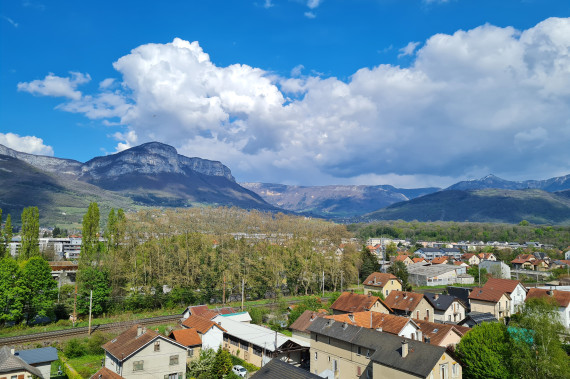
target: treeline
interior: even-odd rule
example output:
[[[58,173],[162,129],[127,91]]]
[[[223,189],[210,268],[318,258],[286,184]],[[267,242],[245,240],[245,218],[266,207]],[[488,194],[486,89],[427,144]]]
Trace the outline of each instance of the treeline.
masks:
[[[389,237],[399,239],[409,239],[413,242],[422,241],[495,241],[524,243],[530,241],[539,241],[544,244],[549,244],[558,249],[564,249],[569,246],[570,236],[570,226],[555,226],[533,225],[523,220],[519,225],[507,224],[478,223],[466,222],[420,222],[416,221],[408,222],[399,220],[397,221],[385,221],[363,224],[352,224],[347,227],[349,231],[353,232],[364,241],[371,237]]]
[[[160,302],[209,303],[241,299],[242,284],[246,299],[256,299],[283,295],[316,294],[322,291],[324,275],[324,290],[335,291],[350,283],[356,283],[361,256],[360,247],[348,244],[340,254],[341,239],[351,237],[345,227],[320,220],[232,208],[203,208],[160,210],[146,210],[127,215],[111,211],[104,234],[106,242],[98,242],[92,234],[99,224],[97,206],[93,203],[83,220],[83,242],[78,274],[79,298],[88,300],[89,291],[93,290],[93,312],[97,314],[113,308],[117,309],[148,305],[154,307],[166,305]],[[78,299],[78,309],[85,310],[85,304],[80,305]],[[163,291],[171,291],[165,296]]]

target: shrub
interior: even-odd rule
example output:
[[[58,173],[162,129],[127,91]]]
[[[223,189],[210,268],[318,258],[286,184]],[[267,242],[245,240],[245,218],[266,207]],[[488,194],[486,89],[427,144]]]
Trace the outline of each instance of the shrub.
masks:
[[[66,344],[64,350],[64,354],[69,358],[74,358],[83,356],[86,352],[86,349],[83,343],[77,339],[73,339],[69,340]]]
[[[88,340],[87,343],[87,352],[90,354],[94,355],[103,354],[104,350],[102,349],[102,345],[104,344],[110,339],[108,335],[105,334],[100,332],[95,332],[97,333],[92,334]]]

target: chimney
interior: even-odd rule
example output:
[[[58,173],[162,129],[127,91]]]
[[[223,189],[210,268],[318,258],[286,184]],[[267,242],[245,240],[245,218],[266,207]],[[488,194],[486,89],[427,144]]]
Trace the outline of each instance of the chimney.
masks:
[[[345,321],[342,326],[343,329],[346,329],[348,325]]]
[[[11,348],[10,353],[11,351],[11,355],[15,355],[15,349],[13,348]]]
[[[351,312],[350,314],[349,312],[348,317],[352,323],[353,321],[354,323],[354,316]]]
[[[434,296],[434,300],[438,300],[439,296],[439,294],[435,294]]]
[[[376,330],[380,332],[383,332],[383,328],[382,327],[378,327]]]
[[[141,336],[143,333],[142,326],[138,325],[137,328],[137,337]]]
[[[425,343],[430,344],[431,342],[431,341],[430,337],[425,337]]]
[[[374,276],[373,280],[374,278],[374,284],[376,284],[377,283],[376,278],[376,276]]]
[[[408,342],[405,340],[403,340],[402,343],[402,351],[401,349],[402,358],[406,358],[408,354]]]
[[[407,297],[407,293],[405,292],[403,292],[403,298],[406,298]]]
[[[553,296],[553,291],[552,290],[548,290],[547,293],[548,295]]]

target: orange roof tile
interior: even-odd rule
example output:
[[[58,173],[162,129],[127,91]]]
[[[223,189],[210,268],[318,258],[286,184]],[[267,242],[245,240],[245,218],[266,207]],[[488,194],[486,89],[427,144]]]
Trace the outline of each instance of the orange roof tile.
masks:
[[[90,379],[122,379],[124,378],[111,370],[105,367],[103,367],[90,377],[92,378]]]
[[[563,307],[567,307],[570,303],[570,292],[566,291],[552,290],[541,289],[535,288],[530,288],[525,301],[532,298],[541,298],[546,297],[555,299],[559,306]]]
[[[423,339],[429,338],[430,344],[439,346],[443,341],[449,333],[456,333],[460,338],[463,334],[454,327],[456,325],[435,323],[421,320],[414,320],[419,327],[422,332]]]
[[[390,314],[384,314],[377,312],[365,311],[363,312],[357,312],[339,315],[324,316],[324,318],[331,319],[341,322],[345,322],[349,324],[367,328],[371,328],[375,329],[382,328],[382,331],[393,334],[398,335],[405,326],[410,322],[414,323],[415,322],[406,317],[398,316]]]
[[[306,333],[310,333],[306,330],[311,324],[311,323],[315,318],[329,314],[325,311],[324,313],[311,311],[310,310],[306,310],[290,325],[289,329],[295,330]]]
[[[202,341],[200,336],[197,332],[195,328],[185,329],[175,330],[170,333],[169,337],[185,346],[194,346],[201,345]]]
[[[208,319],[199,316],[191,315],[181,324],[187,328],[195,328],[198,333],[203,334],[210,330],[214,326],[219,328],[224,331],[226,331],[221,326],[214,322]]]
[[[432,264],[442,264],[446,263],[449,259],[447,256],[443,256],[441,257],[437,257],[431,260]]]
[[[496,290],[500,290],[506,292],[510,294],[514,291],[518,284],[521,284],[521,282],[517,280],[506,279],[502,279],[490,278],[485,284],[482,288],[487,288]]]
[[[386,303],[376,296],[366,295],[362,295],[349,292],[343,292],[331,306],[331,309],[344,312],[357,312],[361,311],[370,310],[375,303],[379,302],[390,312],[390,307],[386,305]]]
[[[408,312],[414,310],[420,302],[424,297],[424,295],[419,293],[410,292],[393,290],[387,297],[385,301],[387,305],[393,309],[401,310]]]
[[[495,303],[499,301],[504,294],[510,299],[510,297],[506,291],[502,290],[488,288],[482,287],[474,287],[469,295],[469,299],[491,302]]]
[[[150,343],[157,338],[162,338],[169,339],[162,336],[153,330],[147,329],[139,325],[135,325],[130,328],[112,340],[103,345],[102,348],[120,361],[129,357],[133,353]],[[138,328],[140,327],[142,333],[138,336]]]
[[[387,273],[383,273],[375,272],[371,274],[363,281],[363,285],[376,287],[381,288],[382,288],[391,280],[398,280],[398,278],[392,274]]]

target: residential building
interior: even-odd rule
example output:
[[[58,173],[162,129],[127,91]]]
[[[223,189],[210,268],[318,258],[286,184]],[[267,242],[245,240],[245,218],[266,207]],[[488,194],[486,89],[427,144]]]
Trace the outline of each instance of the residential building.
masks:
[[[461,250],[458,248],[447,248],[443,247],[439,249],[442,251],[442,252],[444,256],[447,256],[454,259],[459,260],[463,254],[462,250]]]
[[[420,329],[415,320],[407,317],[368,311],[337,315],[322,316],[323,318],[332,319],[338,322],[345,322],[351,325],[372,329],[412,339],[413,340],[422,340]]]
[[[433,322],[434,320],[434,308],[427,300],[423,294],[404,291],[392,291],[385,301],[386,304],[392,309],[394,314],[411,317],[417,319],[424,319]]]
[[[537,259],[531,254],[520,254],[520,255],[515,258],[515,259],[511,261],[511,263],[514,269],[520,269],[533,270],[533,266],[532,263]]]
[[[370,295],[370,292],[366,295],[356,294],[352,292],[343,292],[331,306],[333,314],[351,313],[370,310],[371,311],[389,314],[391,311],[390,307],[381,299],[379,297]]]
[[[470,253],[466,253],[461,256],[461,259],[467,262],[468,262],[468,264],[472,266],[474,265],[478,265],[480,262],[481,261],[477,254]]]
[[[413,263],[413,260],[408,256],[410,255],[399,255],[394,258],[394,262],[402,262],[407,266]]]
[[[187,348],[187,353],[186,358],[187,362],[188,362],[199,357],[202,345],[202,340],[195,328],[185,328],[183,329],[175,330],[171,332],[169,336],[172,340],[176,341]]]
[[[384,273],[374,272],[367,277],[363,282],[364,290],[364,294],[366,295],[371,292],[381,292],[385,297],[389,295],[390,291],[395,290],[402,290],[402,286],[401,282],[397,277],[392,274],[388,273]]]
[[[497,318],[492,314],[488,312],[480,312],[474,311],[467,314],[464,320],[461,320],[458,324],[458,326],[467,327],[472,328],[472,327],[480,325],[485,322],[498,322]]]
[[[210,348],[216,350],[222,345],[224,329],[220,325],[220,324],[203,317],[195,315],[190,315],[187,319],[183,321],[182,326],[189,329],[195,329],[202,341],[202,348],[206,349]]]
[[[216,316],[212,319],[213,322],[217,322],[226,319],[232,319],[240,322],[249,323],[253,320],[252,319],[249,313],[245,311],[244,312],[240,312],[225,314],[220,314]]]
[[[344,323],[318,318],[309,327],[311,333],[310,368],[311,373],[330,378],[350,378],[354,377],[362,379],[429,378],[437,379],[462,377],[462,367],[452,356],[447,353],[445,348],[370,329],[355,326]]]
[[[432,265],[441,264],[448,264],[450,258],[447,256],[440,256],[442,257],[437,257],[431,260]]]
[[[268,363],[272,358],[277,358],[291,364],[298,365],[308,365],[309,354],[308,354],[310,343],[293,338],[259,325],[244,323],[229,319],[225,319],[220,322],[220,326],[224,328],[223,344],[223,348],[228,350],[232,354],[256,366],[261,367]]]
[[[171,379],[185,379],[187,350],[185,346],[156,332],[139,325],[135,325],[101,347],[105,350],[104,367],[127,379],[132,378],[160,378],[167,377]]]
[[[521,282],[517,280],[506,279],[502,279],[490,278],[485,284],[482,288],[489,288],[495,290],[503,291],[508,293],[511,299],[511,306],[510,311],[511,315],[517,312],[518,308],[523,305],[527,295],[527,290]]]
[[[527,294],[526,300],[534,298],[549,298],[554,300],[558,305],[558,309],[560,316],[560,320],[566,329],[570,330],[570,291],[551,290],[535,288],[530,288]]]
[[[407,267],[409,275],[408,278],[409,282],[417,286],[430,286],[454,284],[458,282],[457,276],[461,274],[466,274],[466,268],[464,267],[453,265],[425,265],[421,263],[415,263]]]
[[[414,254],[418,255],[428,260],[431,260],[437,257],[441,257],[445,254],[438,248],[428,247],[424,247],[415,251]]]
[[[511,270],[509,266],[501,261],[483,260],[479,265],[479,269],[486,269],[488,273],[490,273],[494,278],[507,279],[511,279]]]
[[[274,358],[253,374],[250,378],[253,379],[322,379],[321,377],[310,372],[302,368],[297,367]]]
[[[511,309],[511,299],[508,293],[503,290],[495,290],[495,289],[480,287],[482,288],[475,287],[469,296],[470,306],[471,312],[491,313],[496,318],[500,320],[511,315],[510,311]]]
[[[472,290],[472,287],[463,287],[447,286],[446,289],[447,294],[452,296],[460,300],[466,307],[467,311],[471,310],[470,309],[469,300],[469,296]]]
[[[292,332],[292,337],[306,342],[310,344],[310,333],[308,330],[308,328],[314,319],[320,316],[328,315],[328,313],[309,311],[311,310],[305,310],[289,327]]]
[[[57,349],[53,347],[43,347],[45,348],[40,348],[23,350],[15,351],[14,355],[22,359],[23,361],[39,370],[44,378],[50,378],[51,368],[51,364],[59,359]]]
[[[22,359],[15,355],[15,351],[6,346],[0,347],[0,378],[8,378],[31,379],[35,376],[41,378],[49,378],[49,374],[47,377],[37,368],[27,363]]]
[[[122,379],[123,377],[119,375],[105,367],[100,368],[95,374],[92,375],[90,379]]]
[[[493,261],[497,261],[497,260],[496,256],[492,253],[482,253],[484,252],[480,253],[479,252],[478,256],[482,262],[484,260]]]
[[[217,316],[221,314],[230,314],[234,313],[233,309],[229,307],[214,309],[210,309],[205,305],[198,305],[194,306],[188,306],[184,311],[182,315],[182,320],[186,319],[192,315],[199,316],[211,320]]]
[[[419,327],[423,337],[423,342],[438,346],[446,347],[449,346],[456,346],[460,341],[464,334],[464,328],[457,327],[457,325],[436,323],[423,320],[416,320],[416,323]]]
[[[434,308],[434,320],[441,322],[453,322],[455,323],[465,318],[466,310],[466,306],[458,299],[454,296],[425,292],[424,295],[427,300]]]

